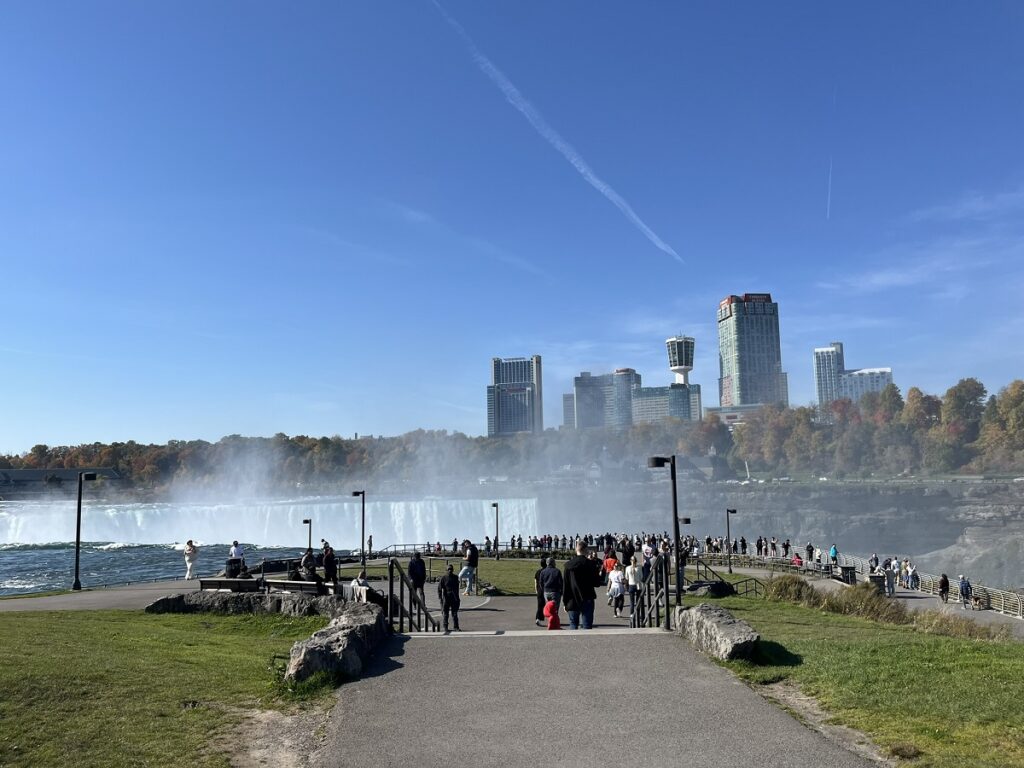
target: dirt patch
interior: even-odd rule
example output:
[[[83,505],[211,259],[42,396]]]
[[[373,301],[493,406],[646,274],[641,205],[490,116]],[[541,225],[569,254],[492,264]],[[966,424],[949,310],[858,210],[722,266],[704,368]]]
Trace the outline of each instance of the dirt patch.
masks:
[[[212,750],[230,755],[230,764],[237,768],[245,768],[251,766],[274,766],[278,768],[309,768],[309,756],[322,744],[329,710],[326,706],[285,712],[270,710],[247,711],[241,723],[210,745]]]
[[[896,761],[889,758],[863,733],[848,727],[827,722],[830,716],[814,698],[803,693],[792,682],[783,681],[761,686],[754,686],[754,690],[785,709],[806,726],[820,733],[829,740],[858,755],[883,765],[890,766],[896,765]]]

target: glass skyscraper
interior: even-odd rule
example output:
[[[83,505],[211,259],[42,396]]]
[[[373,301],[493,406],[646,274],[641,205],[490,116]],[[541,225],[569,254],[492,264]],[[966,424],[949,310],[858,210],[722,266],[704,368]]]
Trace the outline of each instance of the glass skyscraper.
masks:
[[[543,431],[542,365],[539,354],[528,358],[492,358],[492,383],[487,388],[487,402],[488,436],[506,435],[522,432],[539,433]]]
[[[768,293],[749,293],[742,296],[730,295],[720,302],[717,315],[720,365],[719,391],[721,407],[758,404],[788,404],[788,376],[782,369],[778,306]]]

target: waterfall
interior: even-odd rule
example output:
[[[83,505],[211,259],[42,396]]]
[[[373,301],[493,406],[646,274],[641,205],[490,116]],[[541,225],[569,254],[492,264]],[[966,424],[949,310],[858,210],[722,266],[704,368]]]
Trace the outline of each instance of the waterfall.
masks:
[[[337,549],[359,548],[361,500],[350,496],[225,504],[122,503],[91,502],[83,505],[82,534],[83,541],[143,544],[168,544],[192,539],[203,544],[227,543],[234,540],[261,546],[295,546],[305,543],[308,531],[302,520],[311,519],[314,544],[325,538]],[[373,499],[371,495],[366,502],[366,533],[373,536],[375,550],[393,544],[414,544],[468,538],[478,541],[494,534],[493,499]],[[75,537],[75,503],[28,500],[24,502],[0,502],[0,545],[73,542]],[[501,539],[506,540],[514,534],[526,536],[539,532],[536,498],[499,499]]]

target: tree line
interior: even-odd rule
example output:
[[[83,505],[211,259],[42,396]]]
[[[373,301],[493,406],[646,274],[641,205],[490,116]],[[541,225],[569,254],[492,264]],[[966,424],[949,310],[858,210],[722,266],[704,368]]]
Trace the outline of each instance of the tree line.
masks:
[[[437,484],[472,483],[483,477],[506,476],[516,480],[546,478],[592,465],[638,469],[649,455],[674,453],[686,456],[718,455],[738,471],[745,468],[778,476],[811,472],[840,478],[949,473],[1024,473],[1024,381],[1018,380],[991,396],[979,380],[967,377],[938,397],[910,387],[905,398],[894,384],[857,402],[836,400],[823,412],[811,407],[765,406],[731,432],[715,415],[699,423],[671,420],[618,430],[550,430],[541,435],[523,434],[501,438],[473,437],[457,432],[417,430],[400,436],[351,438],[276,435],[266,438],[231,435],[214,442],[172,440],[165,444],[142,444],[133,441],[62,446],[37,445],[23,455],[0,456],[0,468],[38,468],[113,467],[127,487],[160,491],[176,486],[259,492],[296,488],[341,489],[354,482]]]

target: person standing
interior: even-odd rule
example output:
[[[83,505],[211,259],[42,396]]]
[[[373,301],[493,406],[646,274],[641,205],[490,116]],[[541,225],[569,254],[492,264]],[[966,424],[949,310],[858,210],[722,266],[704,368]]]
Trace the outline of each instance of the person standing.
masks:
[[[324,575],[324,580],[334,585],[337,581],[337,559],[333,548],[326,542],[324,542],[323,557]]]
[[[829,555],[832,567],[837,565],[838,551],[836,544],[833,542],[829,550]]]
[[[372,560],[373,556],[373,541],[372,534],[367,537],[366,543],[367,551],[367,558]]]
[[[959,577],[959,582],[958,586],[963,610],[967,609],[968,604],[971,604],[972,611],[974,608],[971,600],[973,591],[970,582],[962,573]]]
[[[564,594],[563,600],[569,616],[570,628],[574,630],[582,626],[584,630],[593,628],[594,605],[596,598],[597,571],[592,561],[587,558],[588,547],[580,541],[576,548],[576,555],[567,562],[563,570]]]
[[[192,540],[188,540],[184,549],[184,557],[186,565],[186,574],[185,579],[190,580],[194,579],[194,570],[198,557],[199,550]]]
[[[467,578],[466,596],[468,596],[476,591],[476,581],[475,577],[479,559],[479,551],[475,544],[468,540],[465,555],[465,563],[467,571],[466,580]]]
[[[543,626],[545,616],[544,609],[546,601],[544,591],[541,579],[543,573],[547,566],[547,559],[543,557],[539,561],[539,567],[535,572],[535,590],[537,603],[535,615],[535,624],[538,626]]]
[[[805,548],[806,556],[804,560],[807,565],[813,562],[814,548],[811,542],[809,540]]]
[[[943,573],[940,577],[938,587],[939,597],[942,603],[948,603],[948,596],[950,587],[947,575]]]
[[[561,572],[557,569],[555,557],[552,557],[547,560],[547,565],[540,574],[540,583],[545,603],[553,601],[557,610],[561,603],[562,596],[564,589],[564,581]]]
[[[408,565],[408,574],[413,586],[413,591],[421,600],[425,604],[425,598],[424,587],[426,580],[426,565],[419,551],[415,551]]]
[[[637,561],[635,556],[630,558],[630,565],[626,567],[624,574],[627,588],[630,600],[630,612],[631,619],[635,612],[636,602],[636,598],[639,587],[639,580],[640,572],[637,566]]]
[[[229,558],[239,559],[244,561],[244,549],[236,539],[229,550]]]
[[[454,567],[449,563],[446,575],[439,580],[437,590],[442,609],[443,623],[444,632],[449,632],[449,614],[452,618],[455,631],[460,631],[458,613],[460,605],[460,582],[454,571]]]

